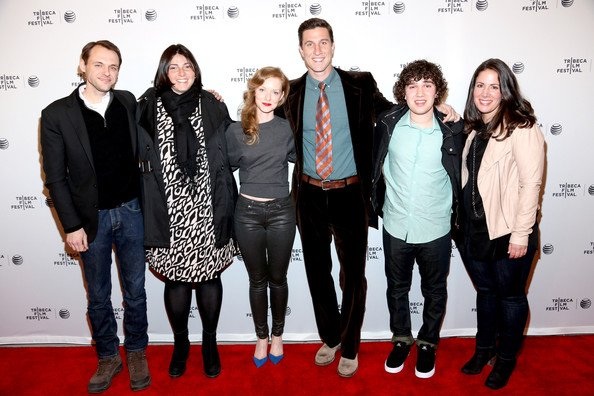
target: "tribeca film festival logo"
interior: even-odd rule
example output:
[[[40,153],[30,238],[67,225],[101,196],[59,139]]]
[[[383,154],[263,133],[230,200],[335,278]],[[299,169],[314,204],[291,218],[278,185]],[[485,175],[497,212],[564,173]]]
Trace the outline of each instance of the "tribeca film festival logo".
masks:
[[[303,262],[303,253],[302,249],[297,249],[293,248],[291,252],[291,256],[290,261],[291,263],[296,262]]]
[[[38,10],[32,11],[32,18],[27,21],[27,26],[37,26],[41,27],[49,25],[53,25],[57,22],[58,18],[58,13],[54,10],[42,10]]]
[[[355,12],[355,16],[371,17],[384,15],[389,13],[389,3],[382,1],[360,1],[360,7]]]
[[[568,198],[577,197],[579,192],[579,195],[584,195],[584,192],[581,183],[559,183],[558,186],[559,190],[552,193],[552,197],[563,198]]]
[[[36,196],[29,196],[23,195],[15,197],[15,203],[11,204],[10,209],[13,210],[24,211],[36,209],[40,207],[41,199]]]
[[[368,246],[367,251],[367,261],[375,260],[376,261],[380,260],[383,257],[381,253],[383,249],[382,248],[381,246]]]
[[[0,74],[0,91],[6,91],[19,89],[23,83],[20,81],[24,80],[18,75]],[[37,88],[40,84],[40,80],[37,76],[33,75],[27,78],[26,83],[29,87],[33,88]]]
[[[246,83],[252,76],[256,71],[258,69],[254,67],[240,67],[235,70],[236,72],[235,76],[231,77],[230,80],[233,83]]]
[[[297,3],[284,2],[280,3],[277,3],[275,9],[273,10],[272,17],[274,19],[283,19],[298,18],[303,10],[303,6],[302,3]],[[321,6],[317,5],[321,12]]]
[[[60,252],[59,252],[57,256],[58,256],[56,260],[53,261],[53,265],[56,267],[65,267],[63,268],[72,267],[78,267],[78,257],[79,257],[78,253]]]
[[[48,307],[31,307],[30,309],[30,313],[24,317],[27,320],[33,320],[37,321],[48,320],[52,318],[50,316],[53,311],[52,308]]]
[[[549,10],[549,0],[527,0],[521,8],[521,11],[530,12],[537,12]]]
[[[17,75],[5,74],[0,74],[0,91],[5,91],[18,89],[20,84],[21,77]]]
[[[422,313],[423,303],[422,301],[410,301],[409,304],[409,308],[410,314],[416,315],[420,315]]]
[[[470,0],[443,0],[442,5],[438,7],[437,12],[440,13],[448,13],[452,14],[457,13],[462,13],[470,8]]]
[[[556,70],[556,74],[569,74],[582,73],[586,72],[591,71],[592,61],[589,59],[582,57],[568,57],[570,58],[565,58],[561,61],[561,65]]]
[[[227,17],[234,19],[239,17],[240,11],[238,7],[232,6],[224,10],[219,7],[219,5],[213,4],[199,4],[194,6],[195,8],[192,14],[188,15],[191,21],[205,21],[216,20],[220,15],[224,15],[226,13]]]
[[[117,9],[113,9],[112,16],[108,18],[108,23],[113,24],[121,24],[121,25],[134,23],[139,17],[139,13],[137,9],[133,8],[119,8]]]
[[[551,299],[551,305],[545,307],[545,311],[556,311],[556,312],[573,310],[578,308],[578,306],[583,309],[589,309],[592,303],[590,298],[585,297],[581,299],[578,304],[576,299],[569,297],[559,297]]]
[[[587,246],[584,250],[583,254],[586,255],[594,255],[594,241],[590,241],[592,242],[589,242],[589,246]]]

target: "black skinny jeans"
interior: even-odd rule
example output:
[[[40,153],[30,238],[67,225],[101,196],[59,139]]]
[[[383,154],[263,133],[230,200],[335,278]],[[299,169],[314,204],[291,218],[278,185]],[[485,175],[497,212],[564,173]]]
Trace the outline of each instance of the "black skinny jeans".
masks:
[[[290,196],[263,202],[252,200],[240,195],[236,206],[235,219],[235,231],[237,240],[249,277],[249,297],[256,334],[259,339],[267,339],[269,335],[269,330],[267,318],[268,310],[268,288],[270,288],[270,305],[272,317],[272,335],[279,336],[283,335],[288,296],[287,272],[296,231],[295,210]]]

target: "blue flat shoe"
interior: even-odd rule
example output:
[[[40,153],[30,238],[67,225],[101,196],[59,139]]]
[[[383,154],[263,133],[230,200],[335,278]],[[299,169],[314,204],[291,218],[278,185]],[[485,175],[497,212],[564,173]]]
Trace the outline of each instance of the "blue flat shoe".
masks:
[[[256,367],[258,368],[262,367],[267,361],[268,359],[267,355],[265,358],[259,359],[255,357],[253,357],[253,361]]]
[[[278,355],[269,354],[270,361],[275,365],[279,363],[284,357],[284,354]]]

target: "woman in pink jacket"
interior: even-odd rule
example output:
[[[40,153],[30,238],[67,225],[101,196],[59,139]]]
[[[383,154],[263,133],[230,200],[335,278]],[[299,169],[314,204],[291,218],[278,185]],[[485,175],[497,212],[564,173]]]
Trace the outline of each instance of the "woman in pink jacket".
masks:
[[[479,374],[492,357],[497,357],[494,366],[485,383],[488,388],[499,389],[506,385],[514,369],[527,321],[529,308],[526,293],[527,283],[538,244],[538,225],[537,218],[543,173],[545,152],[543,135],[538,126],[531,104],[521,96],[516,78],[508,66],[499,59],[488,59],[478,67],[471,80],[465,111],[465,131],[469,134],[463,153],[462,177],[464,217],[464,242],[460,249],[466,268],[477,291],[477,329],[475,354],[462,368],[464,374]]]

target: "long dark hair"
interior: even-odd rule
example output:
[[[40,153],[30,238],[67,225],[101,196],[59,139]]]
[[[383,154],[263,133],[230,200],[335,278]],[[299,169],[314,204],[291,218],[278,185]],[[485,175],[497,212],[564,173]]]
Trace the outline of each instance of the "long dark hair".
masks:
[[[194,86],[202,89],[201,74],[197,61],[189,49],[180,44],[175,44],[168,47],[161,55],[157,71],[154,78],[154,85],[157,95],[159,95],[164,91],[168,89],[173,85],[168,76],[168,71],[172,58],[177,54],[184,56],[192,65],[195,73],[195,81],[193,85]]]
[[[480,134],[484,137],[492,137],[499,140],[503,140],[510,136],[517,127],[528,128],[532,127],[536,120],[533,109],[529,101],[522,97],[516,77],[508,66],[501,59],[491,58],[480,64],[473,75],[469,86],[467,99],[464,113],[465,125],[465,132],[469,133],[474,130],[482,130],[481,126],[483,125],[482,116],[480,112],[475,105],[473,95],[477,78],[480,73],[487,69],[493,70],[498,74],[501,97],[501,103],[498,111],[486,126],[486,131]]]

